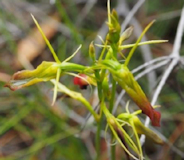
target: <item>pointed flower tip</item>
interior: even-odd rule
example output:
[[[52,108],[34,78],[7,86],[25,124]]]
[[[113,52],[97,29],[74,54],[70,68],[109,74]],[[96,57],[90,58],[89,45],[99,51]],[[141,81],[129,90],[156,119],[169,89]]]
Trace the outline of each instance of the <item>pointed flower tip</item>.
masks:
[[[9,82],[3,86],[6,87],[13,91],[15,91],[21,88],[17,87],[12,87]]]
[[[156,22],[156,19],[153,19],[151,22],[152,24]]]
[[[52,101],[51,106],[53,107],[55,103],[55,101]]]
[[[160,127],[160,122],[161,116],[160,112],[159,112],[155,110],[154,109],[153,116],[152,125],[155,126]]]
[[[33,14],[31,12],[30,14],[31,16],[35,23],[36,20]]]
[[[22,80],[23,76],[22,77],[22,72],[24,72],[24,70],[22,71],[18,71],[18,72],[13,74],[12,78],[3,86],[6,87],[13,91],[15,91],[22,88],[24,81]]]
[[[160,123],[161,115],[158,111],[154,110],[150,104],[149,107],[143,108],[142,109],[142,113],[146,114],[150,119],[152,123],[153,127],[154,126],[160,127]]]

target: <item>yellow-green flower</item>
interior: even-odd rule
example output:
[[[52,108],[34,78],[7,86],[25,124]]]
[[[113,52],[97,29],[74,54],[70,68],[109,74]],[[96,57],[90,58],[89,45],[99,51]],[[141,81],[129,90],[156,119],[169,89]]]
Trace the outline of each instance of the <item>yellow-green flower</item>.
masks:
[[[133,75],[129,70],[127,66],[116,61],[112,60],[104,60],[100,62],[99,61],[99,65],[106,69],[108,69],[111,73],[113,77],[118,83],[126,92],[130,97],[137,105],[142,111],[145,114],[151,119],[153,127],[154,126],[160,126],[160,120],[161,116],[159,112],[153,109],[152,105],[150,103],[145,94],[138,83],[135,79]]]
[[[5,86],[10,88],[12,91],[25,87],[44,81],[48,81],[52,79],[56,79],[56,76],[59,68],[61,71],[61,75],[65,73],[65,72],[74,71],[82,71],[87,68],[81,65],[71,63],[67,62],[60,63],[54,62],[49,62],[43,61],[36,69],[32,70],[26,70],[20,71],[14,74],[11,79]]]

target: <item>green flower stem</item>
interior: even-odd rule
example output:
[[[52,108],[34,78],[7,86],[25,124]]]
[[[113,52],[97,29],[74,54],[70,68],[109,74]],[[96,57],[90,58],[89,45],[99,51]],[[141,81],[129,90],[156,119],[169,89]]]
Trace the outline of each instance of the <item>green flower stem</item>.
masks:
[[[112,119],[114,121],[115,118],[113,116],[106,107],[104,103],[102,106],[102,108],[104,113],[106,117],[108,123],[108,120]],[[116,159],[115,152],[115,145],[114,145],[112,146],[111,147],[111,160],[115,160]],[[118,134],[116,134],[114,129],[112,125],[109,125],[110,128],[113,134],[111,136],[111,140],[113,140],[114,136],[116,137],[115,138],[119,137],[115,135],[117,135]]]
[[[90,104],[86,99],[82,97],[83,98],[77,99],[82,102],[91,113],[94,117],[97,123],[98,121],[99,123],[100,118],[98,114],[95,112]]]
[[[116,160],[116,154],[115,153],[116,149],[116,145],[112,145],[111,148],[111,160]],[[112,140],[113,138],[113,134],[111,138]]]
[[[102,128],[103,124],[102,126],[103,123],[104,115],[102,114],[99,121],[98,120],[97,127],[97,131],[95,136],[95,140],[96,154],[96,160],[100,160],[100,147],[101,135],[100,137]]]
[[[106,107],[104,103],[102,106],[102,108],[107,120],[108,120],[108,118],[112,117],[111,113],[109,111]],[[115,152],[115,148],[116,148],[114,144],[112,147],[111,145],[111,160],[115,160],[116,159]],[[111,136],[111,140],[113,140],[114,136],[112,134]]]
[[[113,108],[114,104],[114,100],[116,91],[116,82],[113,78],[112,83],[112,88],[111,97],[109,109],[109,112],[112,113]],[[116,145],[112,145],[111,148],[111,160],[116,160],[115,149],[116,151]],[[111,135],[111,139],[113,142],[113,137],[115,136]]]
[[[96,70],[95,72],[95,76],[97,80],[97,85],[98,93],[99,101],[101,102],[103,99],[102,87],[102,83],[101,78],[99,73],[100,72]]]
[[[112,86],[111,97],[109,107],[109,111],[108,110],[107,112],[106,107],[103,108],[107,115],[108,113],[109,112],[110,112],[111,113],[113,109],[114,104],[114,100],[116,91],[116,82],[113,78],[112,81]],[[112,146],[111,147],[111,160],[115,160],[116,159],[115,152],[116,146],[114,145]],[[112,55],[114,58],[115,55],[110,54],[110,50],[106,55],[105,59],[109,59]],[[102,74],[104,75],[106,71],[105,68],[103,71],[102,69]],[[113,140],[113,136],[114,137],[112,134],[111,140]],[[114,49],[113,52],[114,54]],[[114,48],[116,48],[115,46]],[[117,58],[117,55],[116,56]]]
[[[105,105],[104,100],[103,98],[100,104],[100,109],[103,111],[104,115],[103,113],[101,116],[98,124],[97,125],[97,130],[95,140],[96,145],[96,149],[97,155],[96,156],[96,160],[100,160],[100,139],[101,141],[100,135],[102,128],[102,127],[104,116],[105,113],[106,118],[108,114],[109,116],[110,114]]]
[[[102,113],[102,108],[101,104],[105,103],[104,102],[104,96],[102,90],[102,83],[101,78],[99,73],[100,72],[96,70],[95,72],[95,76],[97,80],[97,85],[98,93],[100,104],[100,119],[97,124],[97,130],[95,139],[96,155],[96,160],[99,160],[100,158],[100,144],[101,138],[100,136],[102,128],[103,120],[104,117]]]
[[[116,82],[113,78],[112,83],[112,89],[110,102],[109,111],[111,114],[113,109],[114,103],[114,102],[116,91]]]
[[[116,82],[113,78],[112,83],[112,89],[110,102],[109,111],[111,114],[113,109],[114,104],[114,100],[116,91]],[[111,147],[111,160],[116,160],[115,151],[116,147],[117,146],[113,145]],[[114,137],[112,134],[111,139],[113,142],[113,137]]]

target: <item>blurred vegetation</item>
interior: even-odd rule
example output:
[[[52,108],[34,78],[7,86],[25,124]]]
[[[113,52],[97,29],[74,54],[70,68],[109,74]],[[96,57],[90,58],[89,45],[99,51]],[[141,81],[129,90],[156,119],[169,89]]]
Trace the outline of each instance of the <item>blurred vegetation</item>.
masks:
[[[91,4],[86,0],[23,0],[18,0],[14,1],[8,0],[1,0],[0,3],[0,159],[33,160],[88,160],[93,159],[95,155],[94,146],[94,136],[96,129],[92,124],[86,122],[87,111],[81,104],[63,95],[59,95],[56,105],[51,107],[52,89],[50,85],[43,83],[13,92],[3,87],[13,73],[27,67],[36,66],[45,60],[52,61],[52,57],[48,49],[40,39],[39,33],[32,37],[36,31],[35,26],[30,15],[31,12],[48,31],[48,36],[59,58],[62,60],[72,54],[79,44],[83,45],[81,52],[76,55],[72,61],[86,65],[91,62],[88,56],[88,46],[97,36],[101,27],[105,22],[107,17],[106,8],[106,0],[98,0],[87,13],[84,8]],[[160,57],[171,53],[178,23],[183,3],[183,0],[153,0],[155,1],[147,0],[141,7],[135,16],[143,28],[153,19],[157,20],[153,27],[149,31],[147,35],[148,39],[168,39],[170,43],[155,45],[151,46],[153,57]],[[162,122],[161,128],[158,129],[160,133],[166,137],[175,147],[184,152],[184,110],[183,106],[184,100],[184,89],[183,70],[175,68],[164,87],[159,98],[159,104],[161,104]],[[150,146],[148,141],[143,148],[147,154],[146,159],[163,159],[182,160],[181,156],[170,147],[166,146]],[[132,69],[144,63],[139,49],[131,60],[130,67]],[[73,79],[70,77],[65,77],[60,80],[72,89],[79,90],[73,83]],[[107,159],[108,151],[103,137],[101,143],[102,160]],[[144,76],[139,81],[150,97],[152,93],[148,92],[147,80]],[[91,96],[91,91],[89,87],[88,89],[82,92],[92,103],[96,98]],[[123,159],[124,153],[121,149],[117,149],[117,160]],[[131,8],[136,4],[135,0],[127,1],[127,5]],[[156,74],[159,80],[163,68],[156,70]],[[25,55],[30,54],[29,58],[25,61],[20,57]],[[182,45],[180,54],[184,55],[184,45]],[[116,7],[118,3],[114,0],[112,6]],[[135,42],[134,35],[131,42]],[[118,112],[124,110],[119,107]],[[29,44],[27,39],[33,43]],[[81,128],[85,125],[85,129]],[[50,26],[51,22],[54,25]]]

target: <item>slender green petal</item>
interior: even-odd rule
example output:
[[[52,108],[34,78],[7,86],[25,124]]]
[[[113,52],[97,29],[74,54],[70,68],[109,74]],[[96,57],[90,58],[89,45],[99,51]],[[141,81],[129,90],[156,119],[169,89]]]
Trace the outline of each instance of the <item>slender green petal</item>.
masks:
[[[36,25],[42,36],[50,50],[54,58],[57,63],[60,63],[60,61],[57,56],[52,46],[45,35],[37,21],[33,15],[31,14],[32,17]]]
[[[110,24],[111,23],[110,10],[110,0],[107,1],[107,5],[108,17],[108,23]]]
[[[153,21],[148,24],[148,25],[141,34],[137,41],[136,42],[134,46],[131,50],[125,62],[126,67],[128,65],[130,60],[132,56],[135,51],[136,47],[137,49],[138,44],[141,40],[144,35],[147,31],[152,25],[155,21],[154,19]]]
[[[138,134],[133,121],[131,120],[130,119],[130,123],[132,127],[134,133],[137,143],[140,154],[139,155],[141,160],[143,160],[143,157],[142,146],[141,146]]]
[[[58,83],[61,75],[61,70],[62,69],[58,68],[56,76],[56,81],[54,89],[54,92],[52,104],[53,106],[56,100],[57,96]]]
[[[81,93],[73,91],[69,89],[65,86],[60,83],[57,84],[58,87],[58,91],[62,92],[68,95],[72,98],[77,100],[84,104],[86,107],[91,113],[94,117],[97,122],[99,120],[99,116],[93,109],[89,102],[83,97]],[[54,84],[58,83],[56,81],[56,80],[55,81],[54,79],[50,81]]]
[[[140,159],[137,158],[131,153],[130,152],[125,146],[122,142],[120,138],[119,139],[118,135],[112,126],[110,126],[112,132],[114,136],[120,144],[121,146],[125,151],[126,153],[127,151],[128,155],[130,155],[133,159],[138,160]]]
[[[149,41],[141,42],[136,45],[138,45],[139,46],[149,44],[163,43],[168,42],[168,40],[151,40]],[[129,44],[127,45],[125,45],[119,46],[119,50],[121,50],[133,47],[137,44]]]
[[[75,56],[82,46],[81,44],[77,49],[72,55],[62,62],[62,63],[65,62],[69,61],[70,60]]]

